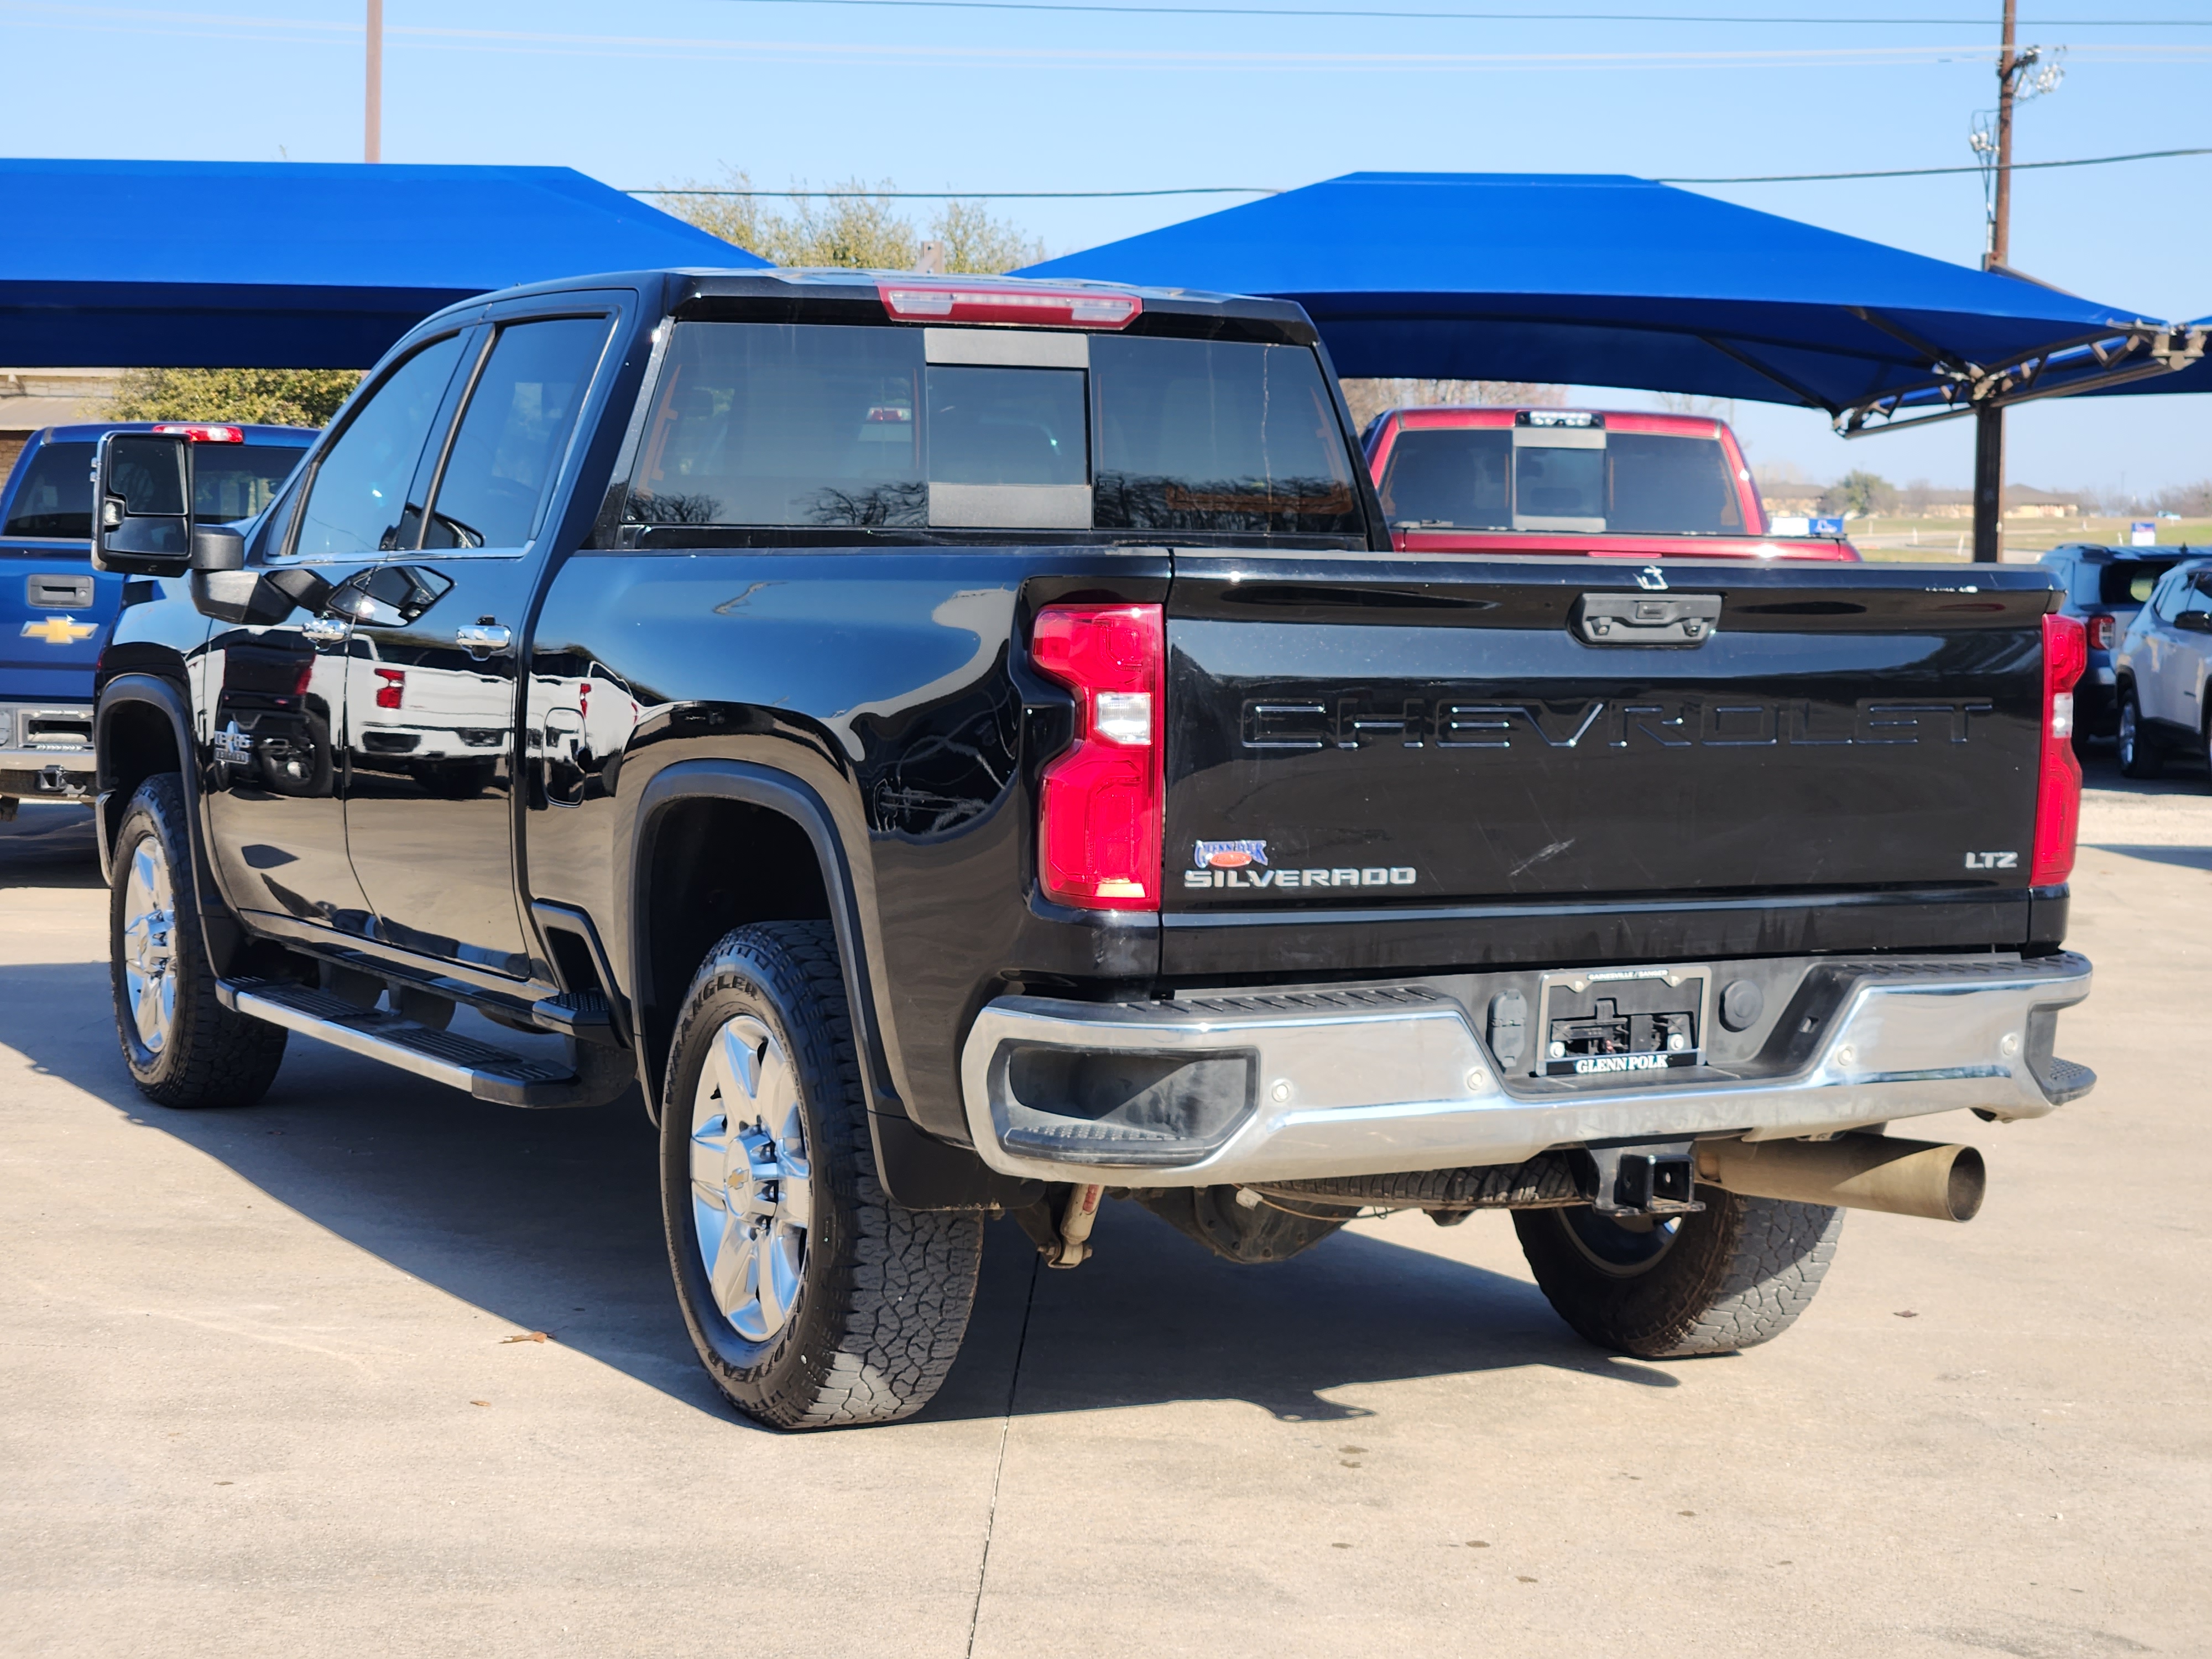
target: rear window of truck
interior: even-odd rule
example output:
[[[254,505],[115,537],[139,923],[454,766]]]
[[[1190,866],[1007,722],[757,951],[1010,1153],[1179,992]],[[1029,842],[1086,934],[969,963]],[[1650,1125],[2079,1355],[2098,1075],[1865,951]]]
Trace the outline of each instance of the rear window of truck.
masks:
[[[12,536],[90,540],[92,489],[90,477],[95,446],[88,441],[46,444],[33,454],[0,532]],[[246,443],[196,446],[194,456],[194,515],[201,520],[219,521],[250,518],[265,507],[305,452],[299,447]]]
[[[642,441],[624,512],[632,524],[781,527],[975,527],[1361,534],[1351,452],[1314,354],[1305,348],[1157,337],[1083,337],[1073,366],[1005,366],[927,362],[921,329],[695,321],[676,326]]]
[[[2139,605],[2147,602],[2159,579],[2179,560],[2176,558],[2165,560],[2136,559],[2116,560],[2097,568],[2098,602],[2108,605]]]
[[[1607,430],[1598,445],[1577,430],[1573,444],[1548,444],[1510,428],[1413,428],[1397,434],[1379,489],[1386,515],[1394,527],[1479,531],[1572,529],[1596,533],[1741,535],[1747,527],[1723,446],[1717,439]]]

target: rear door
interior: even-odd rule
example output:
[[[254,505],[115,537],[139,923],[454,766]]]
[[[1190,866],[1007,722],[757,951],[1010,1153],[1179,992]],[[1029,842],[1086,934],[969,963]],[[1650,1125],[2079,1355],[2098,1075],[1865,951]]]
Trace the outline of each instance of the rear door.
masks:
[[[2148,720],[2172,723],[2179,720],[2179,699],[2174,687],[2180,677],[2175,671],[2183,641],[2172,621],[2189,598],[2187,574],[2174,569],[2160,580],[2140,621],[2142,647],[2136,664],[2136,690],[2140,714]]]
[[[2043,572],[1977,573],[1971,582],[1887,566],[1620,568],[1567,560],[1514,562],[1428,557],[1276,559],[1180,550],[1170,606],[1168,908],[1200,912],[1455,905],[1499,901],[1657,898],[2025,886],[2030,860],[2040,735],[2040,618],[2055,597]]]
[[[346,827],[353,866],[385,941],[427,955],[522,978],[531,971],[514,863],[518,697],[517,657],[544,549],[544,514],[611,331],[612,309],[596,306],[582,313],[503,318],[465,372],[465,398],[435,473],[419,531],[364,576],[353,607],[356,660],[348,698],[351,773]]]

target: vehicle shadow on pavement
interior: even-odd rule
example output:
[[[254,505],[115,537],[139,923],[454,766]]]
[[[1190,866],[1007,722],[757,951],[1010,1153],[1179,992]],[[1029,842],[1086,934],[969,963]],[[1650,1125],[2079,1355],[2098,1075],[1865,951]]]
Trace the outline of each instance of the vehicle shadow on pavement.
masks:
[[[2212,847],[2192,848],[2156,845],[2134,845],[2109,842],[2094,842],[2090,844],[2102,851],[2143,860],[2212,872]]]
[[[100,878],[92,813],[82,807],[26,801],[12,820],[0,821],[0,889],[20,887],[95,889],[106,885]]]
[[[194,1147],[310,1221],[452,1296],[571,1348],[712,1414],[738,1422],[697,1368],[671,1290],[659,1218],[656,1138],[635,1100],[599,1109],[531,1112],[483,1104],[438,1085],[295,1038],[269,1097],[254,1109],[170,1112],[138,1097],[115,1053],[106,965],[73,962],[0,968],[0,1041],[129,1118]],[[1288,1263],[1243,1267],[1219,1261],[1133,1205],[1112,1204],[1100,1224],[1096,1259],[1074,1272],[1037,1271],[1033,1247],[1010,1221],[989,1227],[977,1312],[960,1360],[926,1420],[1057,1413],[1195,1399],[1245,1400],[1289,1422],[1366,1416],[1326,1396],[1353,1384],[1541,1364],[1657,1386],[1674,1386],[1665,1371],[1610,1360],[1571,1335],[1528,1282],[1368,1237],[1343,1233]]]

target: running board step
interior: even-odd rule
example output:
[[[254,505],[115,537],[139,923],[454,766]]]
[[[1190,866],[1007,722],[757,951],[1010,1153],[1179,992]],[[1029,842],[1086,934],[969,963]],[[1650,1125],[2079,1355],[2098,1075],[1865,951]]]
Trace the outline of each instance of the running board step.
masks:
[[[531,1018],[534,1023],[581,1041],[608,1047],[622,1047],[610,1003],[604,992],[581,989],[541,1000],[533,1005]]]
[[[587,1092],[584,1080],[568,1066],[532,1060],[484,1042],[427,1026],[391,1013],[367,1010],[321,989],[287,982],[249,980],[218,982],[217,994],[225,1007],[466,1091],[479,1101],[519,1107],[554,1107],[599,1103],[578,1098]]]

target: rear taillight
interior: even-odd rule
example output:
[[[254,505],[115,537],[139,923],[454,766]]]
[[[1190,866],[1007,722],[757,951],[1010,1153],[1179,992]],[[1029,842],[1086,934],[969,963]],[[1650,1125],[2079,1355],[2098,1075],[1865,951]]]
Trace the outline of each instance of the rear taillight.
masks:
[[[1023,325],[1048,327],[1117,330],[1127,326],[1143,310],[1139,295],[1112,291],[918,282],[879,282],[878,294],[889,314],[902,320],[974,324]]]
[[[2044,619],[2044,711],[2036,821],[2030,884],[2033,887],[2057,886],[2068,881],[2075,861],[2082,775],[2074,748],[2074,688],[2087,666],[2087,635],[2081,623],[2062,615],[2046,615]]]
[[[373,672],[382,683],[375,688],[374,704],[378,708],[397,710],[403,707],[405,671],[379,667]]]
[[[1031,659],[1039,671],[1077,692],[1078,702],[1073,747],[1048,765],[1042,776],[1039,837],[1040,884],[1045,896],[1061,903],[1090,909],[1151,910],[1158,908],[1163,860],[1163,723],[1164,696],[1164,609],[1156,604],[1109,606],[1054,606],[1039,612],[1031,635]]]
[[[242,443],[245,436],[241,429],[237,426],[198,423],[158,423],[152,428],[156,434],[185,434],[193,442]]]
[[[2087,637],[2089,648],[2107,652],[2112,648],[2116,635],[2116,620],[2111,614],[2094,614],[2087,618]]]

